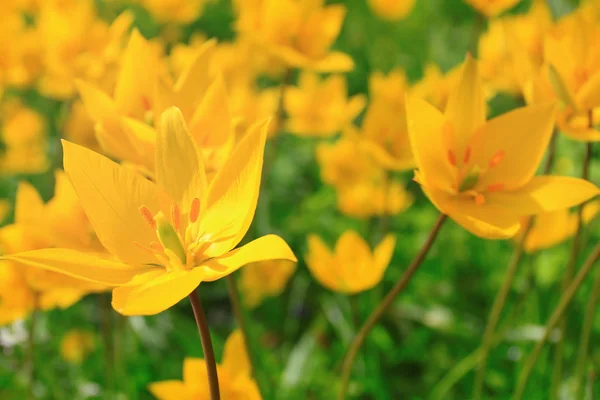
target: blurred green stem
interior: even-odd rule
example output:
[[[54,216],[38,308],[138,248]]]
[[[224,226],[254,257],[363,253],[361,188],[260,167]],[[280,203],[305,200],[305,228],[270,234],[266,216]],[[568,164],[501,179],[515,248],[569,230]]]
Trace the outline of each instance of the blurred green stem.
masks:
[[[207,320],[198,292],[196,288],[189,296],[195,318],[200,336],[204,354],[204,359],[206,364],[210,393],[210,400],[220,400],[220,393],[217,370],[213,347]]]
[[[100,308],[101,328],[104,351],[104,356],[106,379],[106,391],[110,393],[111,397],[115,395],[114,391],[116,391],[115,384],[115,367],[114,348],[112,318],[112,310],[110,294],[102,293],[98,295],[98,307]]]
[[[29,374],[29,378],[28,399],[35,399],[34,385],[36,378],[35,345],[35,338],[38,316],[39,295],[36,291],[33,296],[33,309],[31,313],[30,320],[28,340],[27,349],[27,358],[28,356],[27,366]]]
[[[470,50],[474,57],[477,57],[479,39],[484,28],[485,28],[486,18],[481,12],[477,12],[474,18],[473,27],[470,46]]]
[[[575,267],[581,250],[581,239],[583,231],[583,203],[578,207],[577,216],[577,227],[572,242],[569,260],[563,278],[561,286],[561,293],[563,293],[570,284],[575,271]],[[552,380],[550,398],[552,400],[558,399],[558,394],[562,377],[563,363],[564,341],[567,326],[566,319],[562,318],[559,324],[560,337],[555,347]],[[582,179],[589,180],[589,170],[592,151],[591,144],[589,141],[586,145],[586,154],[584,160],[582,172]],[[590,114],[590,128],[592,123]]]
[[[445,214],[441,214],[433,227],[420,251],[393,288],[378,305],[365,322],[355,337],[348,350],[343,363],[340,388],[338,399],[344,400],[346,397],[350,376],[355,359],[362,345],[373,328],[375,326],[396,297],[399,294],[406,288],[412,277],[424,260],[436,238],[447,217]]]
[[[567,289],[561,297],[557,306],[552,313],[550,318],[545,328],[544,335],[537,343],[532,352],[526,360],[523,369],[519,375],[517,386],[513,396],[513,400],[517,400],[521,399],[534,366],[540,354],[552,331],[564,314],[577,291],[586,277],[600,257],[600,242],[594,249]]]

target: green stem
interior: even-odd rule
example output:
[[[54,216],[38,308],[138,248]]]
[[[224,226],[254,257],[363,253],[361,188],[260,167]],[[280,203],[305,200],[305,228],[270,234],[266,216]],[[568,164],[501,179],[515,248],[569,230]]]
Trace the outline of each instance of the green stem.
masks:
[[[29,382],[28,399],[35,399],[34,386],[36,377],[35,356],[35,337],[37,324],[38,314],[39,293],[34,293],[33,307],[30,318],[27,352],[28,362]]]
[[[207,372],[210,394],[210,400],[220,400],[220,393],[216,362],[207,320],[197,289],[195,289],[189,296],[202,344]]]
[[[112,324],[112,310],[110,294],[103,293],[98,296],[101,318],[101,328],[104,351],[104,360],[106,371],[105,370],[106,385],[106,389],[110,394],[111,396],[115,395],[116,388],[115,387],[115,371],[114,346]]]
[[[513,400],[517,400],[521,399],[534,366],[544,346],[548,339],[551,332],[560,320],[565,312],[581,284],[600,257],[600,242],[594,249],[565,292],[564,292],[545,327],[544,336],[537,343],[532,352],[525,362],[523,369],[519,376],[516,389],[513,396]]]
[[[563,278],[561,286],[561,293],[563,293],[569,285],[574,274],[579,254],[581,250],[581,239],[583,231],[583,203],[578,207],[577,216],[577,227],[573,239],[568,263]],[[564,317],[559,323],[558,329],[561,333],[560,337],[555,346],[554,357],[552,380],[550,398],[552,400],[558,399],[558,394],[562,378],[564,345],[564,339],[566,335],[567,322]],[[591,142],[586,143],[586,153],[583,164],[582,179],[589,180],[589,169],[591,158]]]
[[[350,376],[355,359],[362,345],[370,332],[380,319],[396,297],[399,294],[405,289],[412,277],[424,260],[446,219],[446,215],[441,213],[435,224],[428,236],[422,248],[413,261],[392,289],[379,304],[364,323],[351,344],[344,360],[342,369],[340,390],[338,399],[345,400]]]

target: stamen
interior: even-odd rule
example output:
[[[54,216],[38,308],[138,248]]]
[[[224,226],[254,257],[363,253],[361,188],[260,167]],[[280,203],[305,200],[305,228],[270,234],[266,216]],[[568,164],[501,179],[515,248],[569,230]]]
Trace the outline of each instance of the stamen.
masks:
[[[142,216],[148,225],[154,229],[156,229],[156,222],[154,219],[153,215],[149,209],[145,206],[139,206],[139,211]]]
[[[177,204],[173,204],[171,207],[171,219],[173,224],[176,231],[179,231],[180,228],[181,216],[180,210]]]
[[[150,248],[155,252],[160,253],[164,252],[164,247],[159,243],[154,241],[150,243]]]
[[[456,156],[452,150],[448,150],[447,157],[448,155],[448,160],[452,166],[457,166],[457,161]]]
[[[465,151],[463,159],[463,161],[466,165],[469,161],[471,156],[471,148],[472,147],[468,146]]]
[[[197,221],[199,215],[200,203],[199,199],[195,197],[192,201],[190,209],[189,218],[192,223]]]
[[[481,193],[477,193],[475,196],[475,201],[476,205],[480,206],[481,205],[485,204],[485,198]]]
[[[133,241],[133,244],[137,246],[139,248],[151,254],[154,254],[153,250],[136,241]]]
[[[500,183],[496,183],[498,184],[492,184],[487,186],[486,191],[489,192],[494,192],[503,191],[504,189],[504,184]]]
[[[151,109],[152,108],[151,103],[148,97],[146,96],[142,96],[141,99],[142,106],[146,111]]]
[[[503,150],[499,150],[493,155],[489,162],[489,168],[492,168],[496,166],[502,161],[505,156],[505,152]]]

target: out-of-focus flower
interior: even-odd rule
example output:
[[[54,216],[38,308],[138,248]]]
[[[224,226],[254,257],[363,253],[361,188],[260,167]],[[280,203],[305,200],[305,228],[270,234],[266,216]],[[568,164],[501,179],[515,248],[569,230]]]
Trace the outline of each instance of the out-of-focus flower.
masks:
[[[355,231],[345,231],[338,240],[332,253],[317,235],[308,235],[308,252],[305,257],[307,265],[312,275],[320,284],[333,291],[351,294],[355,294],[372,288],[380,282],[392,258],[396,240],[393,235],[387,235],[372,252],[366,242]]]
[[[600,107],[600,46],[594,45],[600,41],[600,24],[579,13],[575,13],[560,21],[557,29],[547,36],[544,46],[545,59],[547,63],[531,80],[526,90],[526,97],[529,103],[537,103],[554,99],[559,100],[561,106],[557,118],[557,122],[561,131],[573,139],[584,141],[600,141],[600,132],[594,128],[594,110]]]
[[[552,14],[545,0],[536,0],[532,5],[528,13],[524,14],[504,17],[490,21],[488,29],[480,38],[478,47],[479,65],[484,82],[491,85],[494,90],[516,94],[520,94],[523,90],[526,81],[543,63],[543,45],[544,37],[553,24]]]
[[[241,270],[241,276],[240,285],[246,305],[251,308],[254,308],[261,304],[264,298],[279,296],[296,270],[296,263],[280,260],[271,260],[249,264]]]
[[[143,7],[147,9],[154,19],[162,23],[168,23],[185,24],[193,22],[200,17],[206,0],[138,0]]]
[[[126,167],[116,164],[105,157],[69,142],[63,141],[65,169],[101,242],[120,261],[113,261],[66,249],[46,249],[5,256],[6,259],[34,265],[98,283],[114,286],[112,304],[117,311],[126,315],[146,315],[158,313],[172,306],[191,293],[203,281],[217,280],[252,262],[272,259],[297,260],[288,246],[279,236],[266,235],[234,250],[247,231],[253,218],[258,197],[266,135],[266,124],[257,125],[240,143],[209,185],[202,158],[179,109],[172,107],[163,113],[157,136],[155,184]]]
[[[96,137],[94,123],[81,100],[75,100],[70,106],[68,114],[63,124],[63,137],[68,140],[97,152],[101,152],[101,147]]]
[[[342,4],[324,5],[324,0],[235,0],[234,4],[238,17],[235,28],[243,35],[263,46],[267,51],[283,60],[289,67],[307,69],[323,72],[343,72],[351,70],[354,64],[351,58],[346,54],[329,50],[338,36],[346,13],[346,8]]]
[[[73,329],[68,331],[62,339],[60,345],[60,354],[63,360],[73,364],[80,364],[85,360],[89,353],[93,351],[96,346],[96,342],[94,334],[88,331]]]
[[[303,136],[313,136],[324,137],[333,135],[341,131],[349,125],[363,109],[366,103],[365,95],[358,95],[348,98],[345,77],[338,75],[333,75],[322,80],[313,72],[303,72],[300,77],[298,87],[289,86],[285,89],[284,102],[285,110],[288,115],[287,127],[290,132]]]
[[[410,92],[411,95],[426,100],[440,111],[444,112],[451,91],[458,83],[460,75],[460,68],[456,67],[452,69],[444,74],[438,65],[433,64],[426,65],[422,79],[415,83]]]
[[[382,19],[392,21],[398,21],[407,17],[411,12],[414,7],[416,0],[369,0],[368,3],[373,13]]]
[[[0,174],[37,173],[47,170],[49,166],[49,161],[47,155],[47,129],[45,120],[39,113],[22,105],[19,101],[6,101],[0,110],[0,119],[2,123],[0,130],[1,138],[5,148],[0,151]]]
[[[469,56],[463,65],[460,82],[450,96],[444,114],[421,99],[411,99],[407,105],[407,110],[410,140],[418,169],[415,173],[415,180],[420,183],[425,193],[436,207],[472,233],[485,238],[510,238],[519,230],[521,217],[564,209],[580,203],[599,194],[600,190],[590,182],[575,178],[550,176],[534,176],[551,136],[556,108],[554,102],[521,108],[486,122],[486,104],[481,80],[474,60]]]
[[[340,210],[346,215],[356,218],[367,218],[372,216],[395,215],[405,211],[413,202],[413,197],[406,191],[401,183],[392,180],[388,178],[384,178],[380,181],[364,182],[357,182],[350,185],[337,188],[338,192],[337,203]]]
[[[224,399],[249,400],[260,400],[261,398],[256,382],[251,378],[251,367],[241,331],[235,330],[228,338],[225,345],[222,363],[217,366],[221,396]],[[206,365],[204,359],[185,358],[183,368],[183,380],[171,380],[153,383],[149,385],[148,389],[158,400],[189,400],[208,399],[210,394],[208,385],[205,379],[198,378],[206,376]]]
[[[0,225],[6,219],[10,211],[10,204],[7,200],[3,199],[0,199]]]
[[[520,0],[464,0],[466,2],[480,13],[487,17],[494,17],[511,8],[518,4]]]

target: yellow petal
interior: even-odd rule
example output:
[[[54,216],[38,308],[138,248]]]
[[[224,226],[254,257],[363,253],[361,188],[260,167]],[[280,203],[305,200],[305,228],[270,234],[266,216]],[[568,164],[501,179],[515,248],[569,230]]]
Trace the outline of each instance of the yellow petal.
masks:
[[[353,70],[355,65],[353,59],[348,55],[344,53],[340,52],[330,52],[323,58],[319,60],[312,63],[309,63],[306,67],[317,72],[325,73],[342,72],[348,72]]]
[[[222,146],[227,142],[228,138],[232,136],[232,120],[229,107],[228,95],[223,78],[220,74],[208,89],[205,94],[200,104],[196,110],[190,123],[190,130],[197,144],[202,148],[206,146]]]
[[[445,116],[452,125],[453,131],[453,137],[450,144],[458,154],[463,154],[466,144],[473,134],[485,123],[486,117],[486,104],[482,81],[481,80],[476,62],[470,55],[468,55],[463,66],[460,78],[457,86],[451,91],[445,111]]]
[[[192,389],[196,392],[201,392],[202,388],[208,390],[206,376],[207,378],[207,371],[206,364],[205,360],[198,358],[193,358],[185,357],[183,365],[183,380],[188,388]],[[219,366],[217,366],[217,374],[219,370]],[[209,393],[206,390],[205,393]],[[220,374],[217,375],[221,376]]]
[[[234,248],[240,241],[248,230],[254,216],[259,193],[265,144],[268,127],[268,123],[263,123],[253,125],[250,131],[235,148],[227,161],[213,179],[208,192],[207,209],[206,214],[201,222],[200,234],[210,234],[215,243],[208,249],[207,256],[218,256]]]
[[[148,389],[154,397],[155,396],[159,400],[191,400],[195,394],[188,390],[182,381],[172,380],[151,383],[148,387]]]
[[[145,206],[156,213],[159,208],[155,185],[130,169],[118,165],[107,158],[85,148],[63,140],[64,168],[71,181],[84,209],[102,244],[113,254],[125,262],[135,265],[156,263],[155,257],[135,245],[134,240],[144,245],[156,240],[156,233],[146,222],[139,211],[140,206]]]
[[[198,269],[190,270],[192,271],[182,270],[168,272],[161,268],[160,270],[148,272],[142,277],[140,277],[140,285],[134,285],[135,281],[133,281],[127,286],[123,286],[113,289],[112,307],[118,312],[124,315],[153,315],[161,312],[171,307],[176,304],[196,289],[202,280],[202,271]]]
[[[108,285],[122,285],[128,283],[137,275],[155,268],[153,267],[147,267],[143,268],[132,266],[116,261],[102,259],[92,254],[90,254],[68,249],[40,249],[2,256],[2,259],[18,262],[32,267],[39,268],[63,274],[90,282]]]
[[[18,185],[15,203],[15,222],[18,224],[28,224],[34,222],[39,222],[40,218],[44,218],[44,203],[41,197],[35,188],[29,182],[22,181]]]
[[[111,98],[106,93],[94,86],[82,80],[76,80],[76,87],[80,95],[86,110],[92,120],[97,123],[110,118],[114,119],[118,117],[116,106]]]
[[[343,283],[342,277],[340,277],[336,270],[336,261],[333,255],[329,249],[317,235],[308,235],[308,252],[305,257],[306,264],[313,277],[321,284],[330,290],[337,291],[342,281]]]
[[[393,254],[396,242],[395,236],[391,234],[387,234],[384,238],[377,246],[374,250],[373,254],[374,258],[375,264],[379,269],[386,269],[390,262]]]
[[[156,164],[155,162],[157,184],[175,201],[183,207],[190,206],[194,198],[199,198],[202,204],[206,193],[207,183],[203,164],[197,147],[188,131],[187,126],[179,109],[174,106],[165,111],[161,117],[160,127],[157,133],[156,156]],[[185,207],[183,212],[188,211]]]
[[[222,367],[230,373],[232,377],[245,376],[243,375],[249,376],[251,372],[251,368],[243,335],[239,329],[231,333],[227,339],[224,350],[223,355]]]
[[[600,106],[600,70],[590,77],[587,81],[581,88],[577,94],[577,103],[581,109],[585,110],[589,110]]]
[[[520,108],[490,120],[478,134],[481,140],[480,145],[473,149],[473,162],[481,167],[486,168],[495,155],[502,151],[503,159],[493,167],[488,168],[477,183],[483,190],[487,185],[502,184],[506,190],[511,190],[522,186],[533,177],[548,145],[553,130],[556,107],[555,103],[548,103]]]
[[[204,281],[213,281],[219,279],[232,273],[238,269],[250,263],[267,260],[287,260],[296,262],[297,260],[292,251],[284,240],[278,236],[274,235],[266,235],[255,240],[243,246],[218,257],[209,260],[202,265],[195,268],[204,271]]]
[[[546,176],[537,176],[520,189],[514,191],[498,192],[490,193],[486,195],[486,202],[511,210],[516,214],[522,216],[554,211],[574,206],[582,203],[600,194],[600,189],[589,181],[570,177]]]

